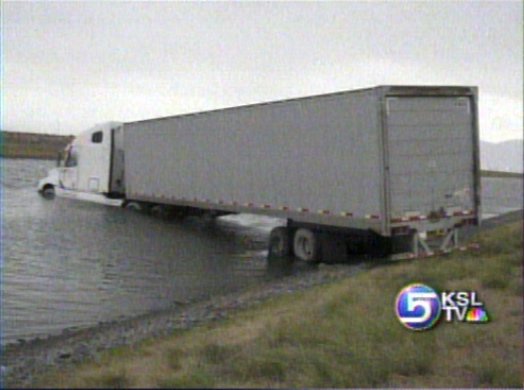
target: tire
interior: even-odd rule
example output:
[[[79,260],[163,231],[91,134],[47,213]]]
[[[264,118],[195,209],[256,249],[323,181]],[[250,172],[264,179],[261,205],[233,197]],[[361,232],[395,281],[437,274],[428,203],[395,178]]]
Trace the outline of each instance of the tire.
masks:
[[[44,198],[51,199],[55,197],[55,189],[53,185],[45,185],[41,193]]]
[[[156,216],[154,217],[166,219],[170,216],[170,212],[169,208],[163,205],[155,205],[151,206],[150,211],[151,215]]]
[[[272,229],[270,234],[269,241],[268,256],[271,258],[280,258],[289,257],[291,250],[289,229],[283,226]]]
[[[370,255],[374,257],[383,258],[387,257],[388,255],[392,253],[392,241],[390,238],[381,236],[375,233],[371,234],[370,243],[371,244],[369,250]],[[411,239],[409,241],[411,244]]]
[[[293,242],[293,249],[294,255],[299,259],[311,263],[315,263],[319,262],[320,258],[320,245],[318,237],[312,230],[301,228],[295,231]]]
[[[142,207],[140,203],[132,201],[131,202],[127,202],[124,207],[129,210],[136,211],[142,211]]]

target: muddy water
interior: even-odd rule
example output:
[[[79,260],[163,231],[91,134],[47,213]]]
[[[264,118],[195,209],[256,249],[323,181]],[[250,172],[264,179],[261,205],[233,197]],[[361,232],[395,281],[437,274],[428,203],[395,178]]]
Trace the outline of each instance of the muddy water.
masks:
[[[43,176],[52,163],[33,160],[3,160],[2,197],[3,224],[2,229],[2,333],[4,342],[9,343],[21,338],[30,338],[59,332],[65,328],[89,326],[97,323],[140,314],[241,289],[255,283],[297,272],[308,271],[303,265],[280,266],[266,262],[266,242],[269,230],[283,222],[277,219],[246,216],[223,217],[214,223],[200,219],[169,222],[117,208],[58,198],[51,201],[41,198],[35,191],[37,179]]]

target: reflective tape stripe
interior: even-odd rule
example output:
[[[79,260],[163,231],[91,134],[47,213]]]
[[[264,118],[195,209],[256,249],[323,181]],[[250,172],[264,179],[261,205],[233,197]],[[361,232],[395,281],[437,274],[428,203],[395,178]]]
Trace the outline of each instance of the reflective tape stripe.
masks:
[[[457,211],[453,213],[454,216],[467,215],[473,214],[473,210],[463,210],[461,211]]]
[[[394,223],[404,222],[408,222],[409,220],[409,218],[407,217],[395,217],[397,218],[392,218],[391,222]]]

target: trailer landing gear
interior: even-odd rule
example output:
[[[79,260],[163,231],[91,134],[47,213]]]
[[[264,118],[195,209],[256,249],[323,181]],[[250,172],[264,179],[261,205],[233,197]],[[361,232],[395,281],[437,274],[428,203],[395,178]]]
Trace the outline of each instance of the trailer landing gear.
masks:
[[[459,247],[458,227],[453,227],[445,232],[444,238],[440,240],[428,239],[427,234],[415,231],[412,235],[408,251],[406,252],[394,254],[390,256],[390,260],[398,260],[422,257],[429,257],[434,255],[448,253]]]

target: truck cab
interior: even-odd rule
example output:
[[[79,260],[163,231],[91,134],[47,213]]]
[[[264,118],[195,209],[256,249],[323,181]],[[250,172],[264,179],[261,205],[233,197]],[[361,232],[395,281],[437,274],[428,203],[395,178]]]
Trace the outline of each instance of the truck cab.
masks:
[[[114,130],[122,126],[116,122],[109,122],[100,124],[79,134],[59,155],[57,162],[57,166],[49,171],[48,176],[39,181],[38,189],[41,194],[47,197],[56,195],[97,201],[92,197],[98,195],[100,199],[107,198],[111,192],[111,182],[116,183],[121,182],[123,178],[112,178]]]

